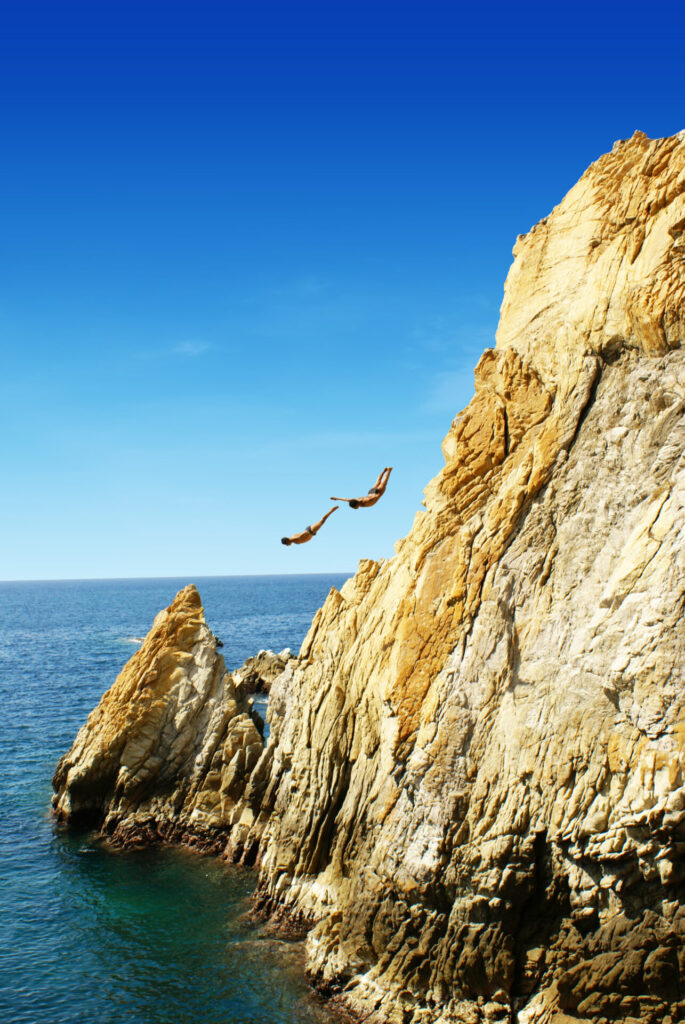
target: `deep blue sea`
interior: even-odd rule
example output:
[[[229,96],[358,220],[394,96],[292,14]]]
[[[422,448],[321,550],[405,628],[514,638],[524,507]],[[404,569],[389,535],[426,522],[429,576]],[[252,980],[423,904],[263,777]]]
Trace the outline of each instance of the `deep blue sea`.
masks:
[[[0,583],[0,1020],[5,1024],[312,1024],[330,1020],[330,1015],[310,994],[304,981],[301,945],[277,940],[244,919],[256,874],[175,848],[118,854],[100,847],[92,835],[57,829],[50,817],[51,778],[58,757],[71,746],[75,733],[136,648],[132,638],[145,636],[156,613],[168,605],[188,579]],[[223,640],[226,665],[233,669],[261,648],[298,650],[315,612],[332,586],[341,586],[345,575],[196,578],[209,626]]]

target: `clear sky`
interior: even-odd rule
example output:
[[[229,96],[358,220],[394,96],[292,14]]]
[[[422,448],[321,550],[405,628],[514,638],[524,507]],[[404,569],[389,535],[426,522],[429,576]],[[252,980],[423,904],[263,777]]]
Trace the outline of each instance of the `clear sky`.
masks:
[[[393,0],[89,1],[0,4],[0,172],[2,272],[0,278],[2,489],[2,579],[347,571],[362,557],[385,557],[410,527],[425,485],[441,466],[440,443],[453,417],[473,395],[473,367],[494,336],[513,241],[561,199],[591,161],[639,128],[654,138],[685,129],[684,8],[676,3],[445,3]],[[279,537],[302,529],[330,508],[329,494],[364,494],[385,464],[395,467],[386,496],[371,511],[340,509],[308,546],[284,548]]]

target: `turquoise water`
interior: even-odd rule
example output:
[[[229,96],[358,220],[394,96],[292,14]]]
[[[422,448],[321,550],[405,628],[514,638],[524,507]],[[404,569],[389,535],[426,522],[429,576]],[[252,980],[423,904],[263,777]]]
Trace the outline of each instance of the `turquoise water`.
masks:
[[[331,1017],[305,987],[301,946],[275,939],[244,919],[255,880],[254,873],[180,850],[161,849],[119,854],[100,847],[91,835],[56,828],[49,814],[52,775],[57,758],[68,749],[80,725],[136,647],[132,639],[145,635],[155,615],[188,579],[0,584],[0,1020],[6,1024],[322,1024]],[[232,669],[261,647],[298,649],[315,611],[333,585],[340,587],[346,576],[196,578],[210,627],[223,640],[226,663]]]

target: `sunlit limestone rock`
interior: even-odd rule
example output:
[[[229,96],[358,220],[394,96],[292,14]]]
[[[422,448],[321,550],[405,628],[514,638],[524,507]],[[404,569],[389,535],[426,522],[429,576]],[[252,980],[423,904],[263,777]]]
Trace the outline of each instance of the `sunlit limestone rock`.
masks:
[[[96,824],[111,841],[128,845],[162,838],[186,842],[219,851],[226,847],[236,806],[249,776],[263,752],[263,741],[251,716],[250,702],[238,692],[216,649],[216,639],[206,625],[198,591],[190,585],[179,593],[171,606],[158,615],[141,649],[132,657],[80,731],[72,748],[59,762],[53,782],[56,794],[52,801],[59,819]]]
[[[453,423],[443,445],[445,467],[425,490],[425,507],[390,561],[361,561],[357,574],[318,611],[300,653],[271,684],[269,744],[263,752],[245,701],[223,669],[193,590],[180,594],[83,729],[56,774],[58,814],[104,821],[104,832],[180,836],[198,826],[217,830],[233,857],[262,857],[257,905],[270,916],[308,926],[308,970],[318,986],[344,1000],[367,1024],[577,1024],[615,1021],[666,1024],[685,1020],[685,809],[684,754],[685,448],[685,135],[652,142],[639,133],[593,164],[558,207],[516,243],[495,348],[485,351],[476,369],[474,399]]]
[[[555,210],[516,243],[495,348],[485,352],[476,370],[474,399],[453,423],[443,445],[446,467],[426,489],[425,506],[391,561],[361,563],[357,574],[319,610],[290,679],[285,714],[274,742],[272,775],[263,807],[262,871],[258,896],[266,912],[309,919],[308,966],[314,979],[371,1021],[488,1021],[551,1022],[685,1020],[683,874],[685,830],[683,671],[685,376],[685,137],[651,141],[639,133],[594,164]]]

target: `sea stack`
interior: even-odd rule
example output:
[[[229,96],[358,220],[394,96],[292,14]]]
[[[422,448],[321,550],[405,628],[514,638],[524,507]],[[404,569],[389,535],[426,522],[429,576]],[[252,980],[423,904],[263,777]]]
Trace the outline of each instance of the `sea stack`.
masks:
[[[158,615],[141,649],[136,652],[80,730],[70,751],[59,762],[52,782],[56,792],[53,803],[58,819],[97,826],[110,842],[124,847],[160,840],[181,842],[215,852],[225,852],[236,805],[263,751],[263,741],[252,716],[250,703],[233,682],[217,649],[217,641],[206,625],[198,591],[191,585],[179,592],[171,606]]]
[[[271,684],[272,734],[265,753],[247,739],[241,781],[204,811],[198,793],[222,794],[228,754],[216,738],[253,724],[222,672],[194,590],[175,600],[191,602],[189,626],[179,629],[160,621],[91,717],[56,772],[57,810],[66,819],[82,813],[116,836],[164,806],[170,828],[219,830],[232,856],[261,856],[257,906],[265,914],[307,926],[308,971],[319,988],[340,998],[369,1024],[486,1024],[674,1023],[685,1019],[684,745],[685,565],[685,134],[655,141],[638,132],[592,165],[559,205],[515,245],[494,348],[486,350],[475,370],[475,397],[453,422],[443,444],[445,467],[425,490],[425,507],[390,561],[361,561],[357,574],[318,611],[300,653]],[[210,675],[200,688],[186,683],[191,662]],[[130,760],[131,735],[147,752]],[[147,664],[159,664],[158,676],[144,684]]]

